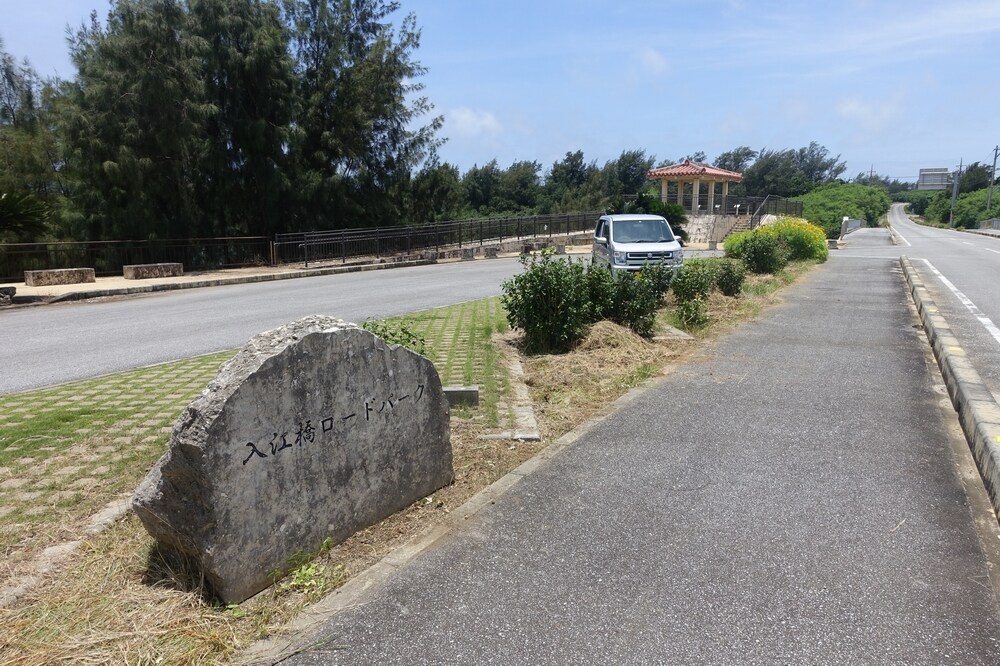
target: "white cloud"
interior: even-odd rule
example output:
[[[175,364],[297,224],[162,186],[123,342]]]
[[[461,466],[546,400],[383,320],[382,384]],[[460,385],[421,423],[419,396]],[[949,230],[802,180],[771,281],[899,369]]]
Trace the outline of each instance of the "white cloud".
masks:
[[[850,121],[867,130],[874,131],[882,129],[889,125],[898,116],[898,105],[894,102],[880,102],[872,103],[856,97],[848,97],[840,100],[836,106],[837,113],[843,118]]]
[[[803,73],[793,64],[798,63],[810,69],[808,76],[843,76],[938,57],[969,45],[970,41],[987,39],[1000,32],[1000,4],[995,0],[953,0],[947,3],[916,2],[909,12],[901,14],[892,3],[855,0],[850,3],[832,3],[821,11],[809,3],[802,3],[798,10],[791,10],[781,3],[781,11],[761,12],[752,24],[737,26],[706,39],[707,53],[704,62],[719,67],[728,67],[735,63],[766,65],[772,76],[800,77]]]
[[[492,112],[475,110],[467,107],[460,107],[448,111],[445,116],[449,132],[462,137],[478,137],[495,135],[501,132],[502,126],[496,117]]]
[[[638,60],[645,71],[650,75],[659,76],[670,72],[670,62],[658,51],[649,47],[643,47],[637,53]]]

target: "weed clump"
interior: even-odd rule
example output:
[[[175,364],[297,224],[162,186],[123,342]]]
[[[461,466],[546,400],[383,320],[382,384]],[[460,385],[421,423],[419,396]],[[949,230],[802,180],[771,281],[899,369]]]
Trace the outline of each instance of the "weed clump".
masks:
[[[427,347],[426,340],[423,335],[413,329],[409,322],[405,320],[379,320],[369,319],[362,323],[362,328],[374,334],[389,343],[404,346],[421,355],[427,355]]]

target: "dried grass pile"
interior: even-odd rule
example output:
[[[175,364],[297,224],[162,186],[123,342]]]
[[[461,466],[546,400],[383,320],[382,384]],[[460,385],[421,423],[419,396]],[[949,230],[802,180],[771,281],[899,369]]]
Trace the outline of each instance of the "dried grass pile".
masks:
[[[546,438],[558,437],[588,418],[608,410],[612,401],[626,391],[652,376],[656,375],[682,352],[683,347],[680,343],[647,341],[628,329],[608,321],[602,321],[593,325],[588,333],[570,354],[525,357],[523,361],[528,375],[526,382],[529,386],[542,431]]]

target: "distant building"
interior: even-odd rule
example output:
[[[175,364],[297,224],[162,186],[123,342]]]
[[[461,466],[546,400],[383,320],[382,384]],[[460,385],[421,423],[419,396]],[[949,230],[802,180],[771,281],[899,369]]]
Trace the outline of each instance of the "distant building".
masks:
[[[917,190],[944,190],[948,188],[951,176],[950,171],[946,168],[929,168],[927,169],[920,169],[917,184]]]

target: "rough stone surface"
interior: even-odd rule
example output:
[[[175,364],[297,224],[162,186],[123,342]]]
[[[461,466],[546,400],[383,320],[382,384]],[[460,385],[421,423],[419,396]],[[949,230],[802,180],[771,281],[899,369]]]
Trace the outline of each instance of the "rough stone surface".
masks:
[[[11,304],[16,293],[16,287],[10,286],[0,287],[0,305],[7,305]]]
[[[96,281],[94,268],[68,268],[66,269],[54,269],[25,271],[25,286],[33,287],[85,283],[92,283]]]
[[[174,277],[183,275],[183,265],[180,263],[156,263],[152,264],[123,265],[123,277],[126,279],[144,279],[170,277]]]
[[[216,594],[226,603],[238,603],[273,583],[272,572],[286,570],[291,555],[317,551],[326,538],[338,542],[453,481],[448,404],[432,362],[403,347],[391,345],[352,324],[328,317],[310,317],[254,337],[185,411],[174,425],[168,450],[135,492],[133,508],[151,535],[164,545],[195,558]]]

